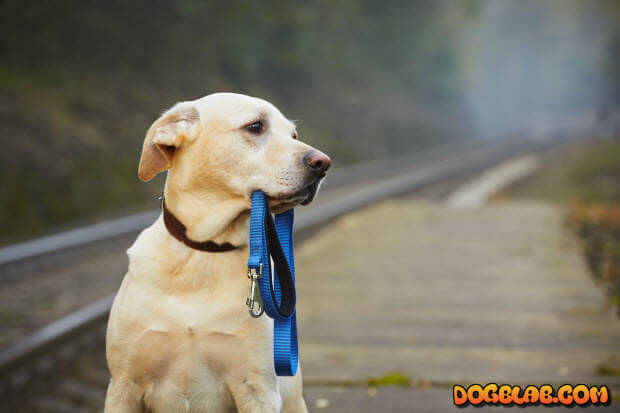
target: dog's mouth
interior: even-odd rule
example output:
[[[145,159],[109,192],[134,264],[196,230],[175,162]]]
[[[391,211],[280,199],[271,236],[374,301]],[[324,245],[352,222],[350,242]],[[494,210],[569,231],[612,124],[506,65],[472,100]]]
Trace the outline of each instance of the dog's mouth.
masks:
[[[270,197],[274,201],[272,207],[274,211],[282,209],[283,210],[299,205],[307,205],[312,202],[316,195],[325,176],[324,173],[319,176],[315,176],[311,181],[300,188],[291,193],[286,193],[280,194],[274,197]]]
[[[311,183],[300,190],[299,194],[302,198],[299,203],[304,206],[312,202],[318,192],[318,190],[323,179],[324,175],[322,177],[314,179]]]

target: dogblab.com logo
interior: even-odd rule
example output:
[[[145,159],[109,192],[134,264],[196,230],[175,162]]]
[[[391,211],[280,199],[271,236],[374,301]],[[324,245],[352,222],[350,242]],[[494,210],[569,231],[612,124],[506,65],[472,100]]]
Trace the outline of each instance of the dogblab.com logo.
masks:
[[[560,385],[557,390],[551,385],[546,384],[539,386],[531,385],[523,386],[490,383],[485,385],[473,384],[467,387],[460,385],[453,385],[453,403],[458,407],[491,405],[502,406],[520,406],[533,405],[556,406],[574,406],[607,405],[611,404],[611,395],[607,385],[595,386],[588,386],[584,384],[573,385],[569,384]]]

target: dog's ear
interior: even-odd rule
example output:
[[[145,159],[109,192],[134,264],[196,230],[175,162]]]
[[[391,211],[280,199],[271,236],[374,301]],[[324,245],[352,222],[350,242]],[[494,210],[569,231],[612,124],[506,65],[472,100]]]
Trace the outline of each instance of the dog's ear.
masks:
[[[196,108],[191,103],[183,102],[176,105],[167,111],[157,120],[152,125],[147,132],[143,145],[138,171],[139,178],[144,181],[149,181],[157,174],[170,168],[172,164],[174,154],[177,148],[181,146],[183,142],[194,137],[198,133],[200,122],[200,117]]]

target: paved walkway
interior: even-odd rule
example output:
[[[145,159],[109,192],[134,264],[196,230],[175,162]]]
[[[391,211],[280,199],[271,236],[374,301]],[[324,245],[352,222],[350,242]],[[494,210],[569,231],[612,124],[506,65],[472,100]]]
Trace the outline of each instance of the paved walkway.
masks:
[[[609,384],[619,395],[620,377],[599,376],[599,368],[617,366],[620,356],[620,325],[606,308],[603,294],[590,278],[575,240],[561,223],[562,212],[545,203],[503,202],[471,209],[452,209],[441,204],[412,199],[386,201],[338,220],[301,245],[297,252],[298,290],[302,360],[306,397],[312,411],[365,412],[452,411],[452,383]],[[368,390],[364,384],[367,379],[380,377],[392,371],[410,377],[412,387],[382,387]],[[482,411],[500,411],[501,407],[486,407]],[[618,408],[614,405],[596,411]]]

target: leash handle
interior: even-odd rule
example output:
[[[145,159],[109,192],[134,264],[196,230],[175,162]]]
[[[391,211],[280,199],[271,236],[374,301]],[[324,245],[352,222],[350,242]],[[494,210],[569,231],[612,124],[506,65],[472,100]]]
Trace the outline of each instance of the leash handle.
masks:
[[[250,252],[248,260],[248,276],[252,281],[252,292],[247,301],[252,317],[260,317],[263,309],[268,316],[274,320],[274,333],[273,342],[275,371],[278,376],[295,376],[298,364],[298,345],[295,306],[296,302],[294,272],[294,263],[292,234],[294,214],[292,209],[277,215],[274,223],[265,194],[261,191],[257,191],[252,194],[252,205],[250,221],[250,237],[249,244]],[[255,282],[258,283],[261,299],[257,298],[255,290]],[[274,264],[273,272],[271,266],[271,259]]]

